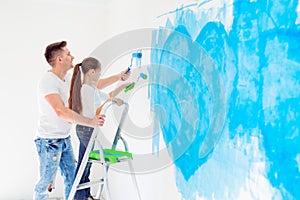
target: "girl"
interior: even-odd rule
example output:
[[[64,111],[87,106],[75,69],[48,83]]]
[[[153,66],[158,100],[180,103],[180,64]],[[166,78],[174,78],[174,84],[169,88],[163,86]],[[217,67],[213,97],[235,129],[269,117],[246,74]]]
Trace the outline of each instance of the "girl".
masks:
[[[97,109],[101,105],[100,110],[106,102],[112,101],[116,102],[118,105],[122,105],[122,100],[114,97],[121,91],[130,84],[124,84],[115,90],[109,93],[109,95],[99,90],[99,86],[98,81],[100,75],[101,69],[101,64],[97,59],[90,57],[83,59],[82,63],[77,64],[74,68],[73,74],[71,82],[71,87],[69,101],[69,107],[76,112],[83,115],[83,116],[92,118],[95,116],[96,110],[99,112]],[[88,126],[76,125],[76,133],[78,138],[80,142],[78,162],[76,172],[77,173],[79,169],[81,163],[89,141],[93,131],[93,128]],[[85,188],[87,189],[78,190],[75,195],[74,200],[92,200],[93,198],[90,193],[90,188]],[[81,183],[89,182],[89,178],[91,163],[88,162],[80,182]],[[81,80],[81,71],[83,74],[83,83]]]

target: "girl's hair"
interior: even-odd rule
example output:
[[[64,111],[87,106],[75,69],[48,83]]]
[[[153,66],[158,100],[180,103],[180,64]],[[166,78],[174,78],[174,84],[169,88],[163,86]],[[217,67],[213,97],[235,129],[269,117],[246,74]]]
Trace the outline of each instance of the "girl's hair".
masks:
[[[69,104],[69,108],[76,112],[80,114],[82,111],[81,93],[80,91],[82,86],[81,75],[81,70],[83,74],[84,76],[90,69],[94,69],[95,70],[101,67],[101,66],[100,62],[96,59],[92,57],[88,57],[83,60],[82,63],[77,64],[75,65],[71,81],[71,85],[70,94],[68,102]],[[81,69],[80,68],[81,65]]]

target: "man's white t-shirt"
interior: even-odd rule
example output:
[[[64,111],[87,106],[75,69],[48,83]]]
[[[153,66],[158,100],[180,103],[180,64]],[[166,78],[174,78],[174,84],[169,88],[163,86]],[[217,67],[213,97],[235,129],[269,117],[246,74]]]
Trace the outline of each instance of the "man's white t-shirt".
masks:
[[[82,105],[82,115],[89,118],[93,118],[95,115],[97,108],[101,106],[109,97],[109,95],[101,91],[97,88],[86,84],[83,84],[81,89]]]
[[[58,76],[51,72],[46,72],[42,78],[39,83],[38,90],[38,99],[39,113],[38,130],[37,136],[43,138],[65,138],[69,136],[69,132],[71,128],[71,123],[68,122],[58,117],[55,111],[47,101],[44,97],[50,94],[59,94],[63,102],[66,107],[68,106],[68,101],[70,84],[70,80],[68,76],[66,76],[65,81],[61,80]]]

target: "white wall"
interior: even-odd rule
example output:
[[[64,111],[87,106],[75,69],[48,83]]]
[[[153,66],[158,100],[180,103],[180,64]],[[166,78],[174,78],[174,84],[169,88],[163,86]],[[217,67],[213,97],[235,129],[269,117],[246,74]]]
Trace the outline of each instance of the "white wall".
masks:
[[[0,199],[10,199],[31,198],[33,188],[38,176],[38,165],[34,142],[33,141],[35,133],[37,121],[37,112],[36,89],[38,80],[48,67],[43,56],[44,49],[47,44],[54,41],[67,40],[69,43],[69,47],[76,58],[74,62],[77,62],[88,54],[100,42],[105,38],[105,33],[102,29],[105,25],[105,20],[102,20],[106,5],[103,1],[100,6],[100,4],[91,3],[91,4],[72,3],[67,1],[64,3],[58,3],[58,1],[1,1],[0,12],[1,29],[0,46],[2,64],[0,76],[1,86],[1,110],[2,138],[0,147],[1,157],[2,158],[0,176],[2,180],[0,184]]]
[[[157,27],[162,19],[156,19],[157,16],[167,11],[175,9],[180,5],[172,0],[159,1],[131,0],[127,1],[115,0],[108,1],[100,0],[31,0],[23,1],[12,0],[8,1],[2,0],[0,4],[0,44],[1,66],[0,70],[1,104],[1,133],[2,137],[0,148],[1,162],[0,175],[1,179],[0,186],[0,199],[31,199],[34,185],[38,177],[38,162],[34,143],[34,139],[37,121],[37,112],[36,89],[37,83],[40,77],[48,68],[43,55],[46,45],[54,41],[67,40],[68,46],[75,58],[74,63],[78,62],[88,55],[99,45],[104,41],[115,35],[138,28],[151,27]],[[173,165],[158,172],[136,176],[143,199],[166,199],[170,197],[174,199],[179,199],[175,184]],[[124,199],[124,194],[129,191],[124,186],[120,189],[118,183],[127,183],[130,187],[130,177],[123,174],[112,173],[112,190],[114,199]],[[59,174],[56,189],[50,196],[63,196],[63,185]],[[77,149],[77,140],[72,131],[75,153]]]

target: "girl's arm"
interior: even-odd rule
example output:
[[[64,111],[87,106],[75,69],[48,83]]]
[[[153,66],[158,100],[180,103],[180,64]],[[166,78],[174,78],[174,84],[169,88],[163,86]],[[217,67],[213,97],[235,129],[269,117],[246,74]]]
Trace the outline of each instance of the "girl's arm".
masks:
[[[113,97],[109,97],[100,107],[98,107],[96,111],[96,115],[99,115],[101,112],[105,104],[111,101],[117,103],[118,106],[121,106],[123,104],[123,100],[122,100],[118,98]]]
[[[97,84],[97,88],[101,90],[101,89],[105,88],[110,85],[118,81],[122,80],[124,81],[128,79],[130,75],[130,72],[126,73],[127,69],[118,74],[102,79],[99,80]]]
[[[119,87],[109,93],[110,98],[111,97],[115,97],[116,96],[124,89],[129,85],[132,83],[126,83],[119,86]]]
[[[125,88],[132,83],[125,83],[123,84],[114,90],[109,93],[109,97],[110,96],[101,106],[97,108],[96,113],[97,115],[100,114],[105,104],[111,101],[115,102],[119,106],[121,106],[123,104],[123,100],[118,98],[115,98],[116,94],[117,95]]]

